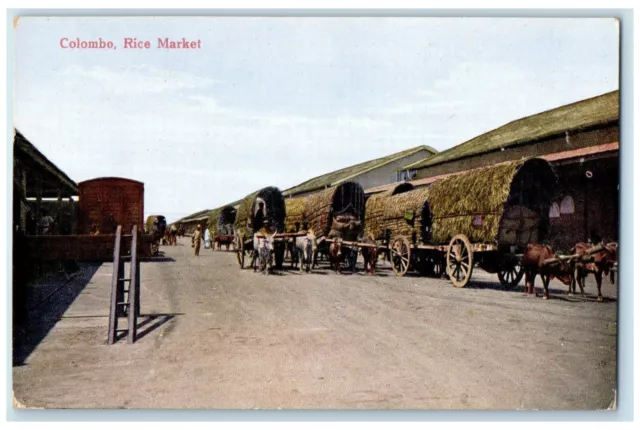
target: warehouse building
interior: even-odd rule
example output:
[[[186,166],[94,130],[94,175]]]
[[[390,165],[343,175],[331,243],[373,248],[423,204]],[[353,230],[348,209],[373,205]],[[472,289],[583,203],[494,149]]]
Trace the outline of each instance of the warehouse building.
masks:
[[[547,159],[555,166],[559,179],[559,186],[550,211],[551,229],[548,242],[554,246],[566,250],[578,241],[597,240],[601,238],[608,240],[618,240],[619,192],[619,90],[517,120],[449,149],[399,169],[400,178],[409,179],[414,186],[425,186],[450,175],[506,161],[533,156]],[[371,187],[366,190],[368,194],[378,193],[396,185],[390,184],[386,186]]]
[[[327,188],[335,186],[347,181],[353,181],[358,182],[364,189],[384,185],[397,180],[398,171],[402,166],[422,160],[427,159],[438,152],[434,149],[425,145],[421,145],[410,149],[348,167],[313,178],[282,192],[287,197],[300,196],[312,193]]]

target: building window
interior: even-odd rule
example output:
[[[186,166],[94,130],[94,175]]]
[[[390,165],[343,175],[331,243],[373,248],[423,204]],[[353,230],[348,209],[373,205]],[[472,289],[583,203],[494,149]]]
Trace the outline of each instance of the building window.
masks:
[[[549,214],[549,218],[559,218],[560,216],[560,211],[557,202],[553,202],[550,208]]]
[[[574,202],[571,196],[565,196],[562,200],[560,206],[560,214],[573,214],[575,211],[575,207]]]

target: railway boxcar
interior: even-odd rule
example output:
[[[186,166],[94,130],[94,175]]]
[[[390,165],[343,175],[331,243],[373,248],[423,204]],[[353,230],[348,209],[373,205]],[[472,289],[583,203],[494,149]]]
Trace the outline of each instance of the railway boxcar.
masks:
[[[123,231],[129,231],[135,223],[141,232],[144,227],[144,183],[129,179],[110,177],[104,177],[85,181],[78,184],[79,193],[78,212],[78,234],[92,234],[98,232],[102,234],[114,234],[118,225],[123,225]]]

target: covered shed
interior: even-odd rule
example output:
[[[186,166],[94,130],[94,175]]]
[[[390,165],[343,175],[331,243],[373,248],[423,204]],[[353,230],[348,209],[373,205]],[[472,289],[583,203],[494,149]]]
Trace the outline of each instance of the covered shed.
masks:
[[[75,230],[75,208],[73,197],[78,195],[78,185],[42,153],[19,131],[15,130],[14,136],[13,153],[13,220],[15,228],[27,234],[35,235],[38,231],[37,226],[39,219],[45,212],[53,218],[58,227],[55,233],[70,234]]]

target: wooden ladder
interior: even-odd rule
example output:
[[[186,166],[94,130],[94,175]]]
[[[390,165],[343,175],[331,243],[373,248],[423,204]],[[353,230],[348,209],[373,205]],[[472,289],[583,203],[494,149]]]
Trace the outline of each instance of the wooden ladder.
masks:
[[[122,225],[117,226],[113,257],[113,269],[111,295],[109,319],[108,342],[109,345],[114,344],[116,340],[116,334],[122,332],[127,332],[127,343],[135,343],[137,334],[137,319],[140,315],[140,263],[138,258],[137,245],[138,234],[136,225],[132,227],[131,240],[130,265],[129,278],[124,278],[126,256],[121,255],[121,247],[123,238],[122,231]],[[128,320],[128,327],[125,329],[118,329],[118,319],[125,316]]]

